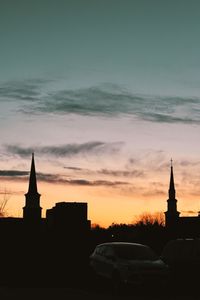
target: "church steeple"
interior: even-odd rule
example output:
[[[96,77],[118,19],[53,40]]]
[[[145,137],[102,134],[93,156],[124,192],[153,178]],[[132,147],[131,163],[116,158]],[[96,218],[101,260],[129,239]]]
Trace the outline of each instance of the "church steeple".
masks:
[[[169,192],[169,199],[175,199],[175,194],[176,194],[174,182],[173,167],[173,162],[171,158],[171,170],[170,177]]]
[[[169,228],[175,229],[176,228],[179,216],[180,213],[177,210],[176,189],[175,191],[174,177],[172,160],[171,158],[170,177],[169,188],[168,193],[169,197],[167,201],[167,211],[165,212],[166,226]]]
[[[28,191],[25,195],[25,206],[23,209],[23,217],[26,221],[33,222],[38,222],[40,219],[41,221],[41,210],[42,210],[40,206],[40,195],[37,190],[37,182],[35,166],[34,153],[32,153],[31,170],[30,169],[29,184]]]

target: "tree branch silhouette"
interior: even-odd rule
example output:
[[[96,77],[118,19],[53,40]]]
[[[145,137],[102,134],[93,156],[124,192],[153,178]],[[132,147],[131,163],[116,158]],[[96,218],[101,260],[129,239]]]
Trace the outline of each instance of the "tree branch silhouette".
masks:
[[[10,198],[10,195],[11,193],[7,191],[6,187],[2,192],[1,190],[0,205],[0,218],[6,217],[7,216],[7,212],[6,207],[8,202]]]

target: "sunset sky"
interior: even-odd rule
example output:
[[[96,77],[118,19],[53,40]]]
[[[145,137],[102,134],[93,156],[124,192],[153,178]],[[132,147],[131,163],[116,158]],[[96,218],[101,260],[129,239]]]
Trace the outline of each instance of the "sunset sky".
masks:
[[[1,39],[0,56],[0,191],[2,199],[5,189],[10,195],[7,210],[9,215],[21,217],[25,201],[24,194],[27,190],[31,158],[31,153],[35,151],[35,159],[38,178],[38,189],[41,194],[41,203],[44,217],[46,209],[61,201],[88,202],[88,218],[93,222],[108,227],[112,222],[123,223],[130,223],[143,212],[166,211],[169,182],[170,161],[173,157],[175,181],[180,215],[197,215],[200,207],[200,2],[192,0],[68,0],[0,0],[0,35]]]

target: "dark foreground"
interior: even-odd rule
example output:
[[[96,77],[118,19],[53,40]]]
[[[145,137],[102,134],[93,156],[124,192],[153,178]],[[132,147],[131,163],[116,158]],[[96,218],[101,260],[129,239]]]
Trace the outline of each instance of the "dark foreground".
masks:
[[[198,282],[198,278],[196,283],[190,280],[182,279],[179,277],[175,278],[171,278],[169,283],[164,286],[159,286],[156,282],[152,285],[147,283],[143,286],[125,287],[118,291],[114,291],[110,282],[109,281],[96,276],[88,271],[82,269],[82,271],[70,274],[73,276],[68,276],[67,271],[66,274],[60,275],[56,274],[49,276],[49,280],[45,277],[38,280],[30,276],[16,277],[16,280],[12,279],[12,281],[2,284],[0,288],[0,300],[13,299],[66,299],[89,299],[105,300],[112,299],[127,299],[144,300],[148,299],[161,300],[182,300],[199,299]]]
[[[55,236],[44,239],[43,237],[34,239],[32,235],[23,236],[23,239],[16,235],[15,239],[7,235],[3,243],[0,252],[1,256],[0,283],[0,300],[9,299],[71,299],[98,299],[106,300],[109,299],[130,299],[141,300],[145,299],[166,300],[173,300],[199,299],[199,269],[196,275],[193,270],[183,269],[183,273],[178,267],[176,272],[172,272],[169,282],[166,285],[162,286],[155,282],[152,284],[148,283],[144,286],[124,287],[118,291],[114,291],[111,282],[108,281],[94,275],[89,267],[89,256],[94,246],[86,247],[87,244],[78,242],[70,243],[63,238]]]
[[[175,293],[177,292],[169,293],[164,290],[159,292],[153,291],[155,292],[143,291],[145,290],[138,291],[126,292],[120,295],[115,295],[106,289],[99,291],[95,291],[92,287],[83,289],[78,288],[50,287],[34,287],[30,288],[26,287],[2,287],[0,290],[0,300],[21,299],[28,299],[32,300],[39,299],[37,300],[44,299],[64,299],[77,300],[86,299],[90,300],[94,299],[98,300],[121,299],[127,299],[144,300],[148,299],[163,300],[182,300],[199,299],[198,295],[191,293]]]

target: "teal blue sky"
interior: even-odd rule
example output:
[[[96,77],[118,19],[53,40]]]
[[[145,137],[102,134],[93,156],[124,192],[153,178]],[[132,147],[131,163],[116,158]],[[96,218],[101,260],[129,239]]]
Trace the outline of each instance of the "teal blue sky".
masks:
[[[197,95],[199,91],[198,82],[200,64],[199,59],[200,46],[199,33],[200,5],[198,1],[174,1],[120,0],[116,1],[112,0],[105,1],[89,0],[60,0],[56,1],[46,0],[7,1],[1,1],[0,8],[0,20],[1,52],[0,62],[1,68],[1,80],[36,77],[60,77],[69,78],[75,85],[106,81],[127,84],[133,91],[157,94],[182,94]]]
[[[199,157],[200,149],[199,135],[200,125],[200,38],[200,1],[114,0],[70,0],[39,0],[1,0],[0,5],[0,136],[0,178],[11,190],[13,181],[24,183],[12,198],[17,201],[19,193],[26,190],[25,178],[29,167],[30,153],[35,151],[40,180],[51,185],[53,192],[53,184],[67,184],[70,188],[78,186],[83,196],[89,199],[92,208],[92,196],[99,195],[95,189],[100,187],[106,191],[105,198],[110,198],[121,197],[117,205],[121,207],[124,197],[129,199],[133,210],[142,211],[143,206],[150,210],[158,208],[164,211],[167,194],[170,159],[174,159],[176,182],[183,201],[181,211],[189,211],[196,213],[199,209],[198,201],[190,203],[187,199],[199,197],[200,161]],[[84,186],[93,189],[94,195],[84,194]],[[138,197],[146,201],[139,208]],[[44,195],[44,206],[48,207],[48,202]],[[108,222],[112,222],[112,210]]]

